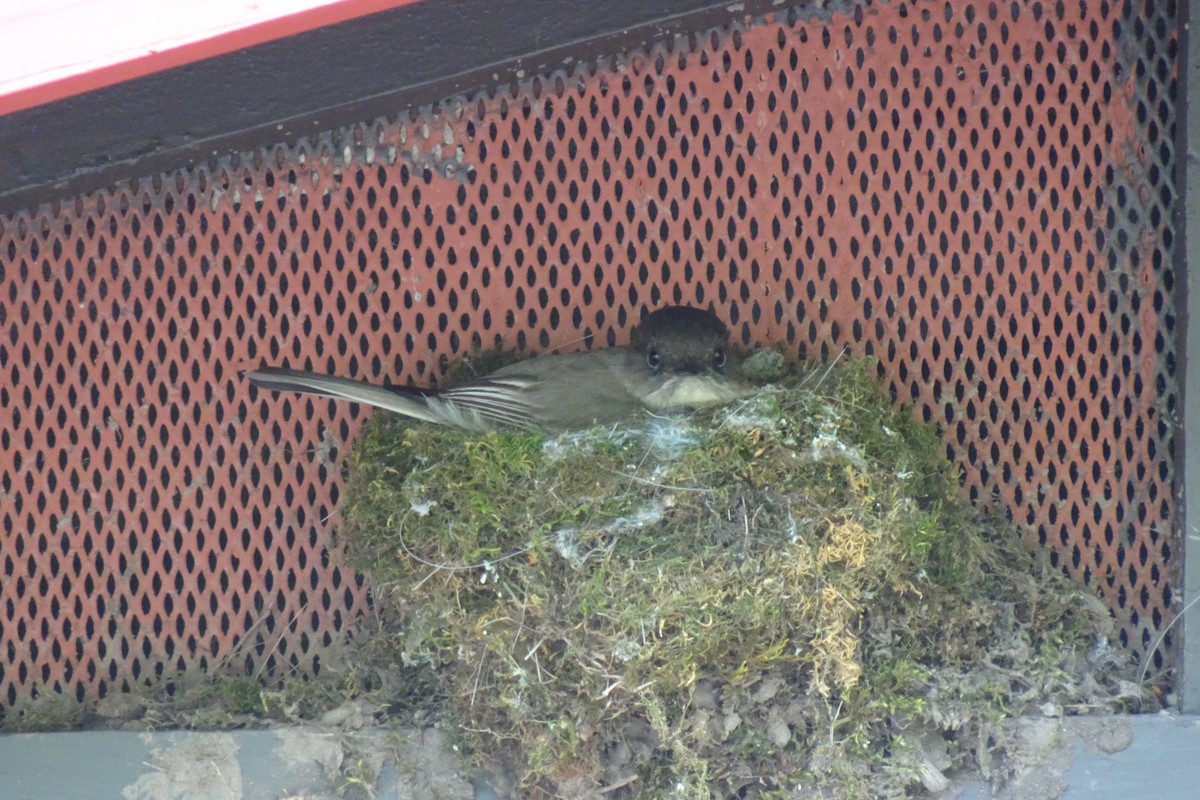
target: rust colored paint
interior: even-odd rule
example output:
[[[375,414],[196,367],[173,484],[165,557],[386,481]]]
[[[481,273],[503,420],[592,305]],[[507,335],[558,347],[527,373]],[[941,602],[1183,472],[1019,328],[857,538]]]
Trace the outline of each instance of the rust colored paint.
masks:
[[[961,468],[967,497],[1008,511],[1060,566],[1092,587],[1113,610],[1132,662],[1145,658],[1171,618],[1176,564],[1172,414],[1178,402],[1170,250],[1176,49],[1171,16],[1132,21],[1108,3],[892,3],[817,18],[793,12],[535,79],[489,95],[449,99],[433,110],[332,133],[318,141],[266,149],[216,171],[177,172],[5,219],[0,234],[0,401],[3,702],[13,706],[48,688],[87,697],[191,670],[308,671],[365,610],[368,591],[343,564],[337,539],[342,457],[366,412],[334,401],[255,394],[238,375],[244,367],[282,363],[379,381],[428,383],[442,376],[443,357],[500,344],[531,350],[621,343],[642,308],[667,303],[711,304],[744,344],[782,342],[794,356],[875,355],[881,380],[945,431],[947,453]],[[1168,635],[1153,663],[1169,669],[1173,644]]]

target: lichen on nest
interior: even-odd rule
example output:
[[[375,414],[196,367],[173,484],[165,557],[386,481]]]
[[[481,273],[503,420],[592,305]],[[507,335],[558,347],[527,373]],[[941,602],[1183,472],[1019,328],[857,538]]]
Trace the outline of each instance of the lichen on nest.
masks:
[[[353,560],[371,579],[380,616],[403,666],[459,728],[462,747],[495,773],[508,775],[518,797],[703,797],[787,795],[802,787],[834,787],[851,796],[904,795],[922,786],[935,790],[946,769],[987,762],[1005,745],[999,722],[1007,716],[1046,707],[1079,713],[1129,702],[1106,646],[1111,620],[1101,605],[1041,559],[1010,524],[965,506],[939,434],[881,392],[872,362],[858,361],[823,370],[815,377],[786,376],[746,401],[715,411],[546,438],[522,433],[469,436],[376,414],[351,453],[343,531]]]

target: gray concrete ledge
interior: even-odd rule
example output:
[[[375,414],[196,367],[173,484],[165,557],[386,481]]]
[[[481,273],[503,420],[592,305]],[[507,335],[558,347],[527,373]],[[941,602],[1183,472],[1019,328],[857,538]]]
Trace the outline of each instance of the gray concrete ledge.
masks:
[[[459,772],[459,759],[437,731],[371,731],[363,732],[294,728],[263,731],[137,733],[129,732],[92,732],[0,735],[0,800],[97,800],[104,797],[131,800],[247,800],[289,798],[309,800],[363,797],[400,800],[469,800],[475,795],[471,785]]]
[[[134,733],[130,731],[0,735],[0,800],[91,800],[96,797],[135,800],[257,800],[374,797],[383,800],[469,800],[496,797],[483,786],[473,788],[446,736],[437,731],[387,730],[348,731],[312,727],[258,731]],[[1200,716],[1161,715],[1022,719],[1013,722],[1015,741],[1012,756],[996,767],[1008,780],[995,794],[982,776],[963,776],[937,798],[952,800],[1115,800],[1194,797],[1200,784]]]
[[[1152,715],[1023,719],[1016,722],[1017,753],[1002,766],[1011,772],[1008,782],[996,793],[981,778],[956,786],[939,797],[957,800],[1126,800],[1137,798],[1197,798],[1200,784],[1200,717],[1165,714]]]

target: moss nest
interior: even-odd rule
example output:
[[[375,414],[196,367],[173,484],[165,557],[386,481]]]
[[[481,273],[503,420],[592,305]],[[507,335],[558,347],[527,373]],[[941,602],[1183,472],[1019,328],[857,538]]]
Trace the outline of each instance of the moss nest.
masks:
[[[941,788],[950,769],[992,764],[1005,745],[1003,719],[1023,713],[1083,713],[1133,704],[1137,694],[1118,682],[1108,640],[1112,621],[1102,605],[1041,558],[1010,523],[960,503],[959,481],[945,457],[941,436],[881,392],[872,362],[837,365],[805,379],[788,374],[745,401],[716,411],[546,438],[522,433],[469,436],[376,413],[351,453],[344,531],[353,560],[371,578],[384,639],[375,650],[392,653],[409,689],[404,703],[454,723],[461,747],[522,797],[741,797],[835,790],[850,796],[897,796]]]

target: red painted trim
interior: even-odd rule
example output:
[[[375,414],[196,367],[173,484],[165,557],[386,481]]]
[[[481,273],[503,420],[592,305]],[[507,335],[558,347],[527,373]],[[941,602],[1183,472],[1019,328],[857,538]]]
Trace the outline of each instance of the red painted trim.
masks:
[[[204,40],[188,42],[166,49],[154,51],[113,64],[104,64],[91,69],[81,64],[82,72],[0,94],[0,116],[147,75],[300,33],[324,27],[398,7],[413,4],[420,0],[337,0],[329,4],[220,33]],[[158,44],[151,35],[145,49],[150,50]]]

